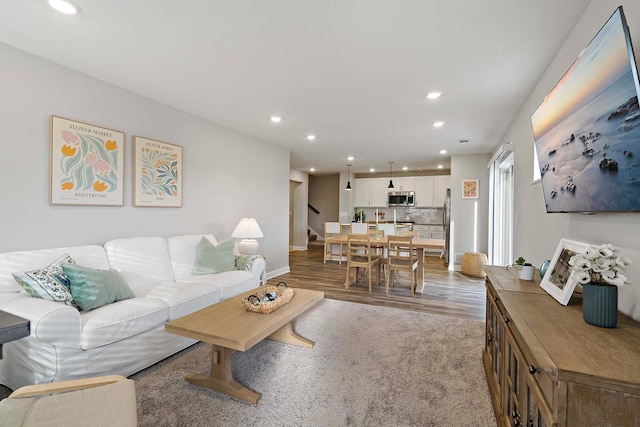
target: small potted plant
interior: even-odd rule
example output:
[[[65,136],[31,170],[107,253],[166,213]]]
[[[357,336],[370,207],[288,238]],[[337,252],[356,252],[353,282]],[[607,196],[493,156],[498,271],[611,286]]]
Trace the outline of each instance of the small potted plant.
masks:
[[[514,267],[519,270],[518,275],[520,279],[525,280],[533,280],[533,277],[535,269],[532,264],[527,262],[521,255],[515,262]]]

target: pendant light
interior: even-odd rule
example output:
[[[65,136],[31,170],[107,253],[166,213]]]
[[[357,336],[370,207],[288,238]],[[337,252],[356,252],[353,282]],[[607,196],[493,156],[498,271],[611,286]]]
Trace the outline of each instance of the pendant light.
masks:
[[[347,191],[351,191],[352,189],[350,182],[350,170],[351,164],[347,164],[348,168],[348,181],[347,185],[345,189]]]
[[[391,169],[390,176],[390,180],[389,184],[387,188],[391,190],[395,188],[393,184],[392,177],[392,171],[393,163],[395,162],[389,162],[390,166],[390,171]]]

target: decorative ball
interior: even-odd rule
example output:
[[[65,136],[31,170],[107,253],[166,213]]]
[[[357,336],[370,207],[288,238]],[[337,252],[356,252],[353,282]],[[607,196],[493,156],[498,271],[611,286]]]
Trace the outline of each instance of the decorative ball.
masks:
[[[540,264],[539,268],[540,276],[543,277],[544,277],[548,268],[550,264],[550,260],[545,260]]]

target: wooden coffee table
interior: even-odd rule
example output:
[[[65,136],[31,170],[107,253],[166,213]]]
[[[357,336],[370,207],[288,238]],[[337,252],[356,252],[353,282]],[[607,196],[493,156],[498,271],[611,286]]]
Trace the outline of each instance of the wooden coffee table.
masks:
[[[265,338],[290,344],[311,348],[316,343],[298,335],[293,331],[291,321],[325,298],[323,292],[301,289],[293,289],[294,295],[291,301],[270,314],[262,314],[246,311],[240,300],[256,292],[255,290],[247,292],[167,323],[164,328],[168,332],[206,342],[212,344],[212,362],[210,375],[191,374],[185,378],[188,382],[224,393],[235,398],[254,404],[261,398],[261,394],[253,391],[234,381],[231,370],[231,357],[235,351],[246,351]]]

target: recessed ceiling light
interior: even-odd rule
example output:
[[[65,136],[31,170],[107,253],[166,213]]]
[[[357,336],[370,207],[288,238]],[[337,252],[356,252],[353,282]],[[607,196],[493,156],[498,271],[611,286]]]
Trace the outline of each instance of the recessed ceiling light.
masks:
[[[348,157],[347,158],[348,161],[353,161],[354,159],[354,157],[352,156],[350,156]]]
[[[446,154],[447,152],[448,151],[443,149],[438,152],[441,154]]]
[[[406,166],[402,167],[403,172],[404,171],[407,171],[409,168]]]
[[[369,171],[370,172],[375,172],[375,169],[374,168],[370,168]]]
[[[278,123],[282,121],[282,118],[278,116],[274,116],[270,117],[270,120],[275,123]]]
[[[437,121],[433,123],[433,126],[436,127],[441,127],[446,123],[443,121]]]
[[[311,171],[309,172],[314,172],[316,169],[313,167],[312,166],[309,170]]]
[[[56,10],[64,14],[72,15],[78,13],[79,9],[76,5],[68,1],[62,0],[48,0],[49,5]]]
[[[437,165],[438,170],[439,169],[443,169],[443,165],[439,164],[441,165]]]
[[[308,134],[310,135],[307,135],[307,139],[310,141],[312,141],[316,139],[316,136],[312,134]]]
[[[427,94],[427,98],[432,100],[435,99],[439,98],[442,94],[443,93],[435,91]]]

